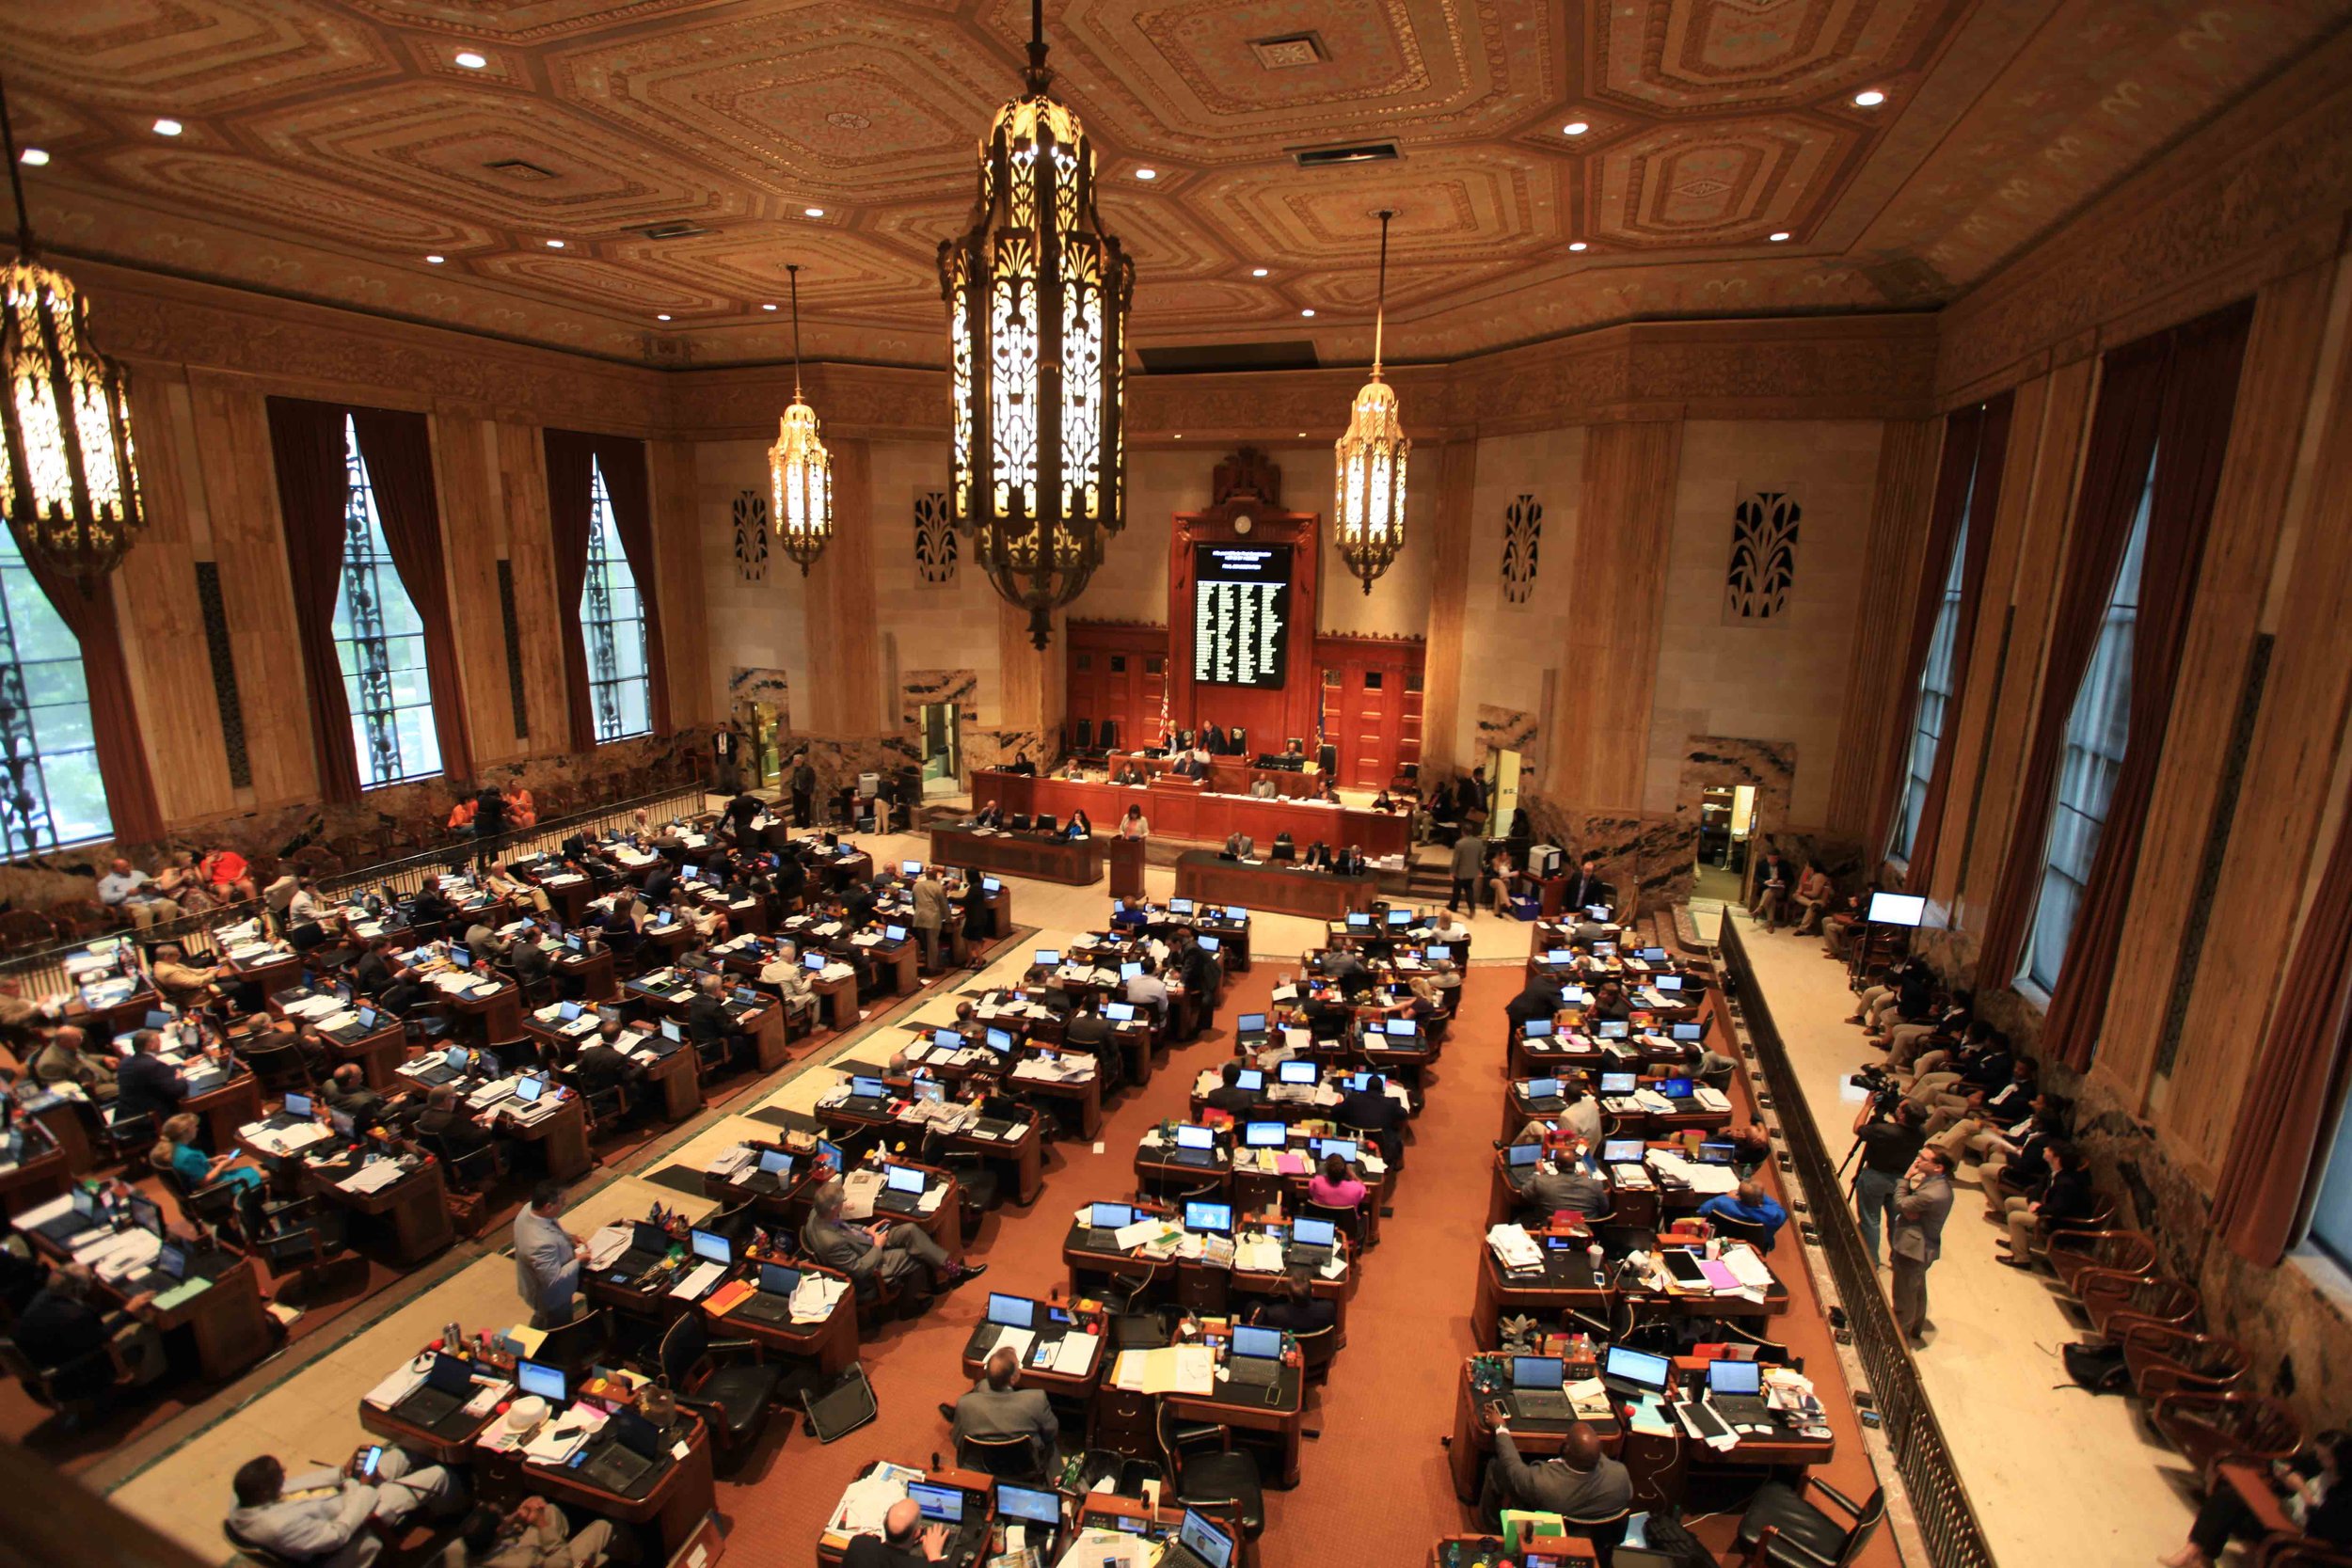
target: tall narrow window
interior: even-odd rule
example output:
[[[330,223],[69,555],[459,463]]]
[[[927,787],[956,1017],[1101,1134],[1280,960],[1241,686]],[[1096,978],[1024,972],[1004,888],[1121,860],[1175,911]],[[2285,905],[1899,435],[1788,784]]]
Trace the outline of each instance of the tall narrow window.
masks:
[[[2310,1239],[2346,1269],[2352,1269],[2352,1114],[2341,1117],[2322,1183],[2312,1212]]]
[[[432,704],[421,620],[391,560],[352,420],[344,419],[344,437],[348,481],[341,579],[331,624],[351,721],[361,787],[373,788],[437,774],[443,768]]]
[[[1972,473],[1968,501],[1963,503],[1961,525],[1955,532],[1949,565],[1920,678],[1910,741],[1908,773],[1888,848],[1890,858],[1910,861],[1913,842],[1934,770],[1947,705],[1953,697],[1954,658],[1960,621],[1968,529],[1968,504],[1973,503],[1974,477]]]
[[[24,562],[13,531],[0,522],[0,838],[9,858],[110,836],[112,826],[94,741],[92,720],[78,641],[56,612]]]
[[[2131,531],[2104,614],[2101,632],[2071,708],[2045,848],[2040,889],[2021,973],[2045,991],[2055,991],[2066,951],[2089,881],[2128,741],[2134,648],[2141,572],[2153,494],[2156,457],[2153,451]]]
[[[586,577],[580,610],[590,673],[591,703],[599,744],[647,733],[650,728],[650,683],[644,609],[629,564],[619,539],[602,467],[591,460],[591,512]]]

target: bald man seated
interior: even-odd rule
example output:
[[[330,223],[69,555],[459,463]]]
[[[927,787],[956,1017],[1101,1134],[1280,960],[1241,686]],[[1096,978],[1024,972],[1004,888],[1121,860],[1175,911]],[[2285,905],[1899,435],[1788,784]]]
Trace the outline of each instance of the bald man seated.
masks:
[[[946,1529],[939,1524],[923,1528],[918,1505],[911,1499],[902,1499],[886,1512],[883,1535],[864,1534],[851,1539],[843,1558],[844,1568],[917,1568],[946,1560]]]
[[[1022,1436],[1028,1437],[1038,1473],[1049,1475],[1057,1470],[1058,1422],[1043,1391],[1018,1387],[1021,1370],[1018,1354],[1009,1346],[996,1348],[985,1362],[983,1378],[956,1402],[952,1410],[953,1436],[959,1446],[967,1439],[998,1440]]]
[[[1626,1465],[1605,1454],[1596,1430],[1588,1423],[1578,1421],[1565,1430],[1560,1457],[1531,1465],[1520,1457],[1511,1434],[1506,1409],[1499,1402],[1486,1408],[1485,1418],[1493,1434],[1496,1452],[1486,1466],[1480,1499],[1480,1517],[1491,1528],[1499,1527],[1499,1510],[1506,1507],[1558,1513],[1570,1522],[1605,1520],[1625,1512],[1633,1497]]]

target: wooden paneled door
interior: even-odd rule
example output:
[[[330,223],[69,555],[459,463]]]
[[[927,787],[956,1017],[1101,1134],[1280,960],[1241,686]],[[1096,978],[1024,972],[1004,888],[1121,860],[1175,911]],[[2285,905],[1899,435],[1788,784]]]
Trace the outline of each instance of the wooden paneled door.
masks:
[[[1104,723],[1109,723],[1118,748],[1135,749],[1158,743],[1165,693],[1168,635],[1164,628],[1073,622],[1068,626],[1067,701],[1070,744],[1089,749],[1102,748]]]
[[[1418,640],[1324,637],[1315,641],[1321,682],[1323,741],[1336,751],[1336,782],[1346,787],[1379,789],[1389,785],[1405,766],[1418,763],[1421,750],[1422,691],[1424,645]]]

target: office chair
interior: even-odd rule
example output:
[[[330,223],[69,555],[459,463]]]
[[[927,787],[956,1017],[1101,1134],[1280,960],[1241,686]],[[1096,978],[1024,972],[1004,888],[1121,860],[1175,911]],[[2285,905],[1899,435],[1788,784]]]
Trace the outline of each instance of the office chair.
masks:
[[[1847,1568],[1858,1559],[1884,1518],[1885,1504],[1883,1485],[1859,1506],[1816,1475],[1807,1475],[1796,1488],[1772,1481],[1758,1488],[1741,1518],[1738,1537],[1749,1568]],[[1818,1491],[1847,1516],[1843,1524],[1807,1497]]]
[[[1084,752],[1093,749],[1093,724],[1091,720],[1082,718],[1074,721],[1074,734],[1073,750]]]
[[[663,1334],[656,1354],[660,1378],[677,1404],[699,1415],[712,1433],[713,1442],[722,1453],[739,1454],[755,1443],[766,1423],[783,1369],[764,1362],[727,1362],[718,1359],[719,1354],[758,1349],[750,1341],[710,1341],[702,1312],[691,1309],[675,1321]]]
[[[1629,1528],[1630,1508],[1597,1517],[1564,1516],[1567,1535],[1584,1537],[1593,1545],[1598,1568],[1613,1568],[1614,1550],[1623,1541]]]
[[[603,1307],[593,1307],[569,1322],[547,1332],[531,1359],[538,1363],[557,1367],[564,1371],[567,1381],[577,1381],[588,1369],[601,1361],[610,1347],[612,1322],[610,1313]]]
[[[632,1106],[626,1084],[615,1083],[600,1090],[581,1095],[591,1134],[596,1135],[619,1128],[628,1117]]]
[[[302,1052],[290,1038],[283,1043],[262,1043],[258,1037],[235,1048],[235,1054],[254,1075],[258,1085],[265,1094],[281,1095],[288,1090],[307,1090],[314,1086],[314,1080]]]
[[[153,1115],[144,1113],[128,1117],[110,1116],[103,1122],[103,1137],[111,1157],[116,1160],[128,1160],[135,1153],[152,1146],[157,1136],[157,1125]]]
[[[483,1192],[495,1183],[500,1174],[499,1150],[495,1141],[487,1141],[462,1156],[453,1155],[445,1140],[437,1134],[419,1133],[416,1141],[442,1164],[445,1184],[454,1193],[468,1194]]]
[[[1105,720],[1101,722],[1099,736],[1100,747],[1104,752],[1107,752],[1117,748],[1117,721],[1113,720]]]
[[[1769,1252],[1772,1240],[1771,1228],[1759,1223],[1719,1214],[1708,1217],[1708,1223],[1716,1235],[1722,1238],[1747,1242],[1760,1252]]]
[[[241,1202],[245,1190],[237,1180],[227,1178],[200,1184],[192,1184],[176,1170],[167,1166],[158,1171],[166,1187],[173,1194],[185,1216],[217,1232],[228,1230],[245,1236],[252,1229],[250,1210],[246,1212]]]
[[[1302,1360],[1302,1375],[1311,1380],[1319,1380],[1326,1376],[1339,1351],[1339,1334],[1336,1323],[1314,1330],[1294,1332],[1293,1337],[1301,1351]]]
[[[1210,1515],[1224,1514],[1235,1519],[1248,1539],[1254,1541],[1262,1534],[1264,1523],[1263,1490],[1257,1460],[1250,1452],[1231,1448],[1231,1430],[1220,1424],[1193,1424],[1177,1421],[1171,1402],[1164,1399],[1157,1403],[1156,1428],[1163,1463],[1180,1505]],[[1220,1444],[1216,1449],[1195,1455],[1188,1451],[1192,1446],[1212,1440]]]
[[[1004,1481],[1029,1482],[1043,1479],[1034,1445],[1026,1434],[1008,1437],[967,1436],[956,1442],[956,1462],[961,1468],[977,1471]]]
[[[1297,1205],[1298,1216],[1329,1221],[1353,1243],[1361,1243],[1364,1228],[1364,1217],[1359,1207],[1341,1207],[1325,1205],[1303,1199]]]
[[[280,1555],[245,1537],[224,1519],[221,1528],[225,1539],[242,1560],[257,1568],[304,1568],[308,1560],[297,1560]]]
[[[356,1271],[363,1280],[368,1267],[365,1259],[345,1250],[341,1212],[329,1209],[316,1196],[264,1207],[262,1230],[253,1238],[254,1253],[268,1266],[274,1281],[273,1298],[293,1306],[317,1287]]]
[[[51,1365],[40,1365],[10,1338],[0,1338],[0,1372],[15,1379],[36,1404],[64,1415],[86,1414],[115,1388],[125,1386],[131,1375],[112,1338],[68,1360]]]

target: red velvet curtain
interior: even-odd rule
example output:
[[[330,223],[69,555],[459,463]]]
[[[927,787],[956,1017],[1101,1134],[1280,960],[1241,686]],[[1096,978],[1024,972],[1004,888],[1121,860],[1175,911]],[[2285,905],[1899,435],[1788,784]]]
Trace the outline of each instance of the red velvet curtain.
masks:
[[[268,420],[297,626],[297,653],[306,682],[321,795],[329,803],[358,800],[360,784],[343,678],[334,643],[332,620],[341,577],[345,508],[349,491],[343,433],[345,410],[339,405],[273,396],[268,401]]]
[[[2216,1190],[2212,1224],[2234,1253],[2263,1267],[2275,1267],[2295,1237],[2352,1061],[2352,817],[2340,825],[2243,1098]]]
[[[113,837],[122,845],[155,844],[164,838],[164,828],[130,685],[111,585],[102,582],[88,592],[77,581],[56,573],[28,554],[23,556],[28,572],[78,642],[90,711],[96,755],[103,784]]]
[[[2089,1068],[2102,1023],[2172,705],[2210,516],[2224,466],[2238,378],[2253,308],[2250,301],[2188,323],[2169,332],[2169,359],[2156,437],[2156,465],[2133,643],[2128,739],[2088,882],[2044,1024],[2044,1037],[2056,1041],[2062,1059],[2077,1071]]]
[[[565,621],[565,662],[574,750],[585,751],[596,745],[583,636],[577,614],[584,585],[591,515],[590,460],[602,471],[617,534],[639,591],[645,626],[651,730],[659,736],[670,733],[671,721],[664,643],[658,594],[648,467],[644,441],[633,438],[549,429],[543,432],[548,461],[551,523],[555,534],[557,588]]]
[[[350,409],[360,455],[366,466],[380,522],[396,572],[419,613],[443,775],[453,783],[471,782],[473,772],[459,658],[449,601],[441,528],[434,480],[429,423],[423,414],[366,408]]]
[[[1978,986],[1994,990],[2012,980],[2035,901],[2067,722],[2083,675],[2098,641],[2106,603],[2130,536],[2162,407],[2169,336],[2162,334],[2120,347],[2104,357],[2101,388],[2078,490],[2070,546],[2061,576],[2031,741],[2013,810],[2012,831],[1980,937]]]

